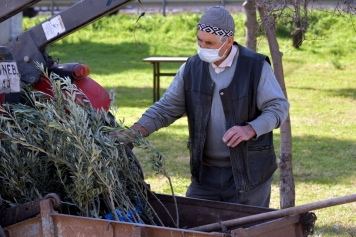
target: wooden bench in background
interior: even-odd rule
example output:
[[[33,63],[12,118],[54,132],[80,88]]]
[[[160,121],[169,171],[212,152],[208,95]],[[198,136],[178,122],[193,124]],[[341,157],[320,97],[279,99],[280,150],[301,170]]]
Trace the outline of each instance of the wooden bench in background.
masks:
[[[149,62],[153,64],[153,103],[154,103],[160,99],[160,76],[175,76],[177,72],[173,73],[161,73],[160,70],[160,63],[165,63],[180,62],[184,63],[189,58],[187,57],[149,57],[142,60],[145,62]]]

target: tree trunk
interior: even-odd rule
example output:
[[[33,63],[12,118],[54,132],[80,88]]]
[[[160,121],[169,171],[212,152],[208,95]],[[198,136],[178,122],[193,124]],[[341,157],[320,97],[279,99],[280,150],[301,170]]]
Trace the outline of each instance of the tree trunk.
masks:
[[[243,4],[244,10],[245,8],[246,18],[245,24],[246,30],[246,37],[245,41],[246,47],[252,50],[256,51],[257,46],[256,48],[257,43],[256,36],[258,27],[258,23],[256,17],[256,1],[254,0],[246,0]]]
[[[296,29],[292,32],[291,33],[292,39],[292,43],[295,48],[299,48],[302,44],[303,36],[303,30],[300,15],[300,11],[299,0],[295,0],[294,5],[294,20],[296,25]]]
[[[280,177],[280,204],[281,208],[286,208],[295,206],[295,190],[293,173],[292,168],[292,143],[291,126],[290,119],[289,115],[285,122],[281,125],[280,129],[281,139],[280,155],[279,159]],[[277,40],[275,30],[275,23],[274,19],[267,15],[265,11],[264,0],[256,0],[257,9],[258,9],[262,23],[263,24],[269,45],[273,63],[274,72],[279,83],[287,99],[287,94],[284,80],[284,76],[282,62],[282,54],[279,50],[279,46]]]

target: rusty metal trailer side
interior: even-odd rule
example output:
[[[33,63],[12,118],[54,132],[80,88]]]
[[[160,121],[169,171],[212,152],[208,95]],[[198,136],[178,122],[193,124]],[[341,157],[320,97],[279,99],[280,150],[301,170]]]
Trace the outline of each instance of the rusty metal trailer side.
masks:
[[[4,227],[5,236],[10,237],[33,237],[37,236],[50,237],[76,236],[125,237],[164,237],[168,236],[175,237],[213,237],[225,237],[229,236],[240,237],[258,236],[271,237],[287,236],[292,237],[301,237],[306,236],[301,220],[301,215],[286,216],[286,217],[246,224],[242,226],[237,226],[224,230],[210,232],[196,231],[189,228],[199,225],[226,219],[253,215],[257,213],[262,213],[274,211],[274,209],[263,208],[195,199],[183,197],[177,197],[177,201],[179,212],[179,217],[182,228],[177,228],[171,227],[172,223],[163,209],[162,204],[166,207],[169,212],[174,216],[173,205],[173,196],[156,194],[156,198],[150,197],[150,202],[155,208],[155,210],[163,222],[165,226],[157,226],[99,219],[60,214],[52,206],[59,203],[51,198],[37,201],[31,203],[32,208],[39,208],[40,211],[38,215]],[[19,214],[19,210],[24,210],[21,205],[10,212]],[[28,212],[29,215],[34,213]]]

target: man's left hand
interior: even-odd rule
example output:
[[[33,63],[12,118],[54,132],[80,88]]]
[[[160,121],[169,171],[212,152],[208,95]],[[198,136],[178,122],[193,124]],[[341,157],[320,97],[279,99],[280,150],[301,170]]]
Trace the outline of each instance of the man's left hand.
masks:
[[[252,126],[248,124],[249,125],[243,126],[234,126],[227,131],[224,135],[222,139],[229,147],[233,147],[237,146],[240,142],[249,140],[251,138],[256,136],[256,133]]]

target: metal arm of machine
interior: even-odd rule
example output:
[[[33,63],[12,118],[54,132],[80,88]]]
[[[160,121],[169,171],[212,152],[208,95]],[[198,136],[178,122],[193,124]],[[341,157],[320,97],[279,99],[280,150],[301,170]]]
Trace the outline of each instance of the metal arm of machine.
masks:
[[[0,0],[0,22],[1,22],[13,16],[27,8],[42,0]]]
[[[34,61],[47,65],[43,56],[46,47],[74,32],[108,14],[121,8],[135,0],[116,0],[109,3],[105,0],[83,0],[56,15],[24,32],[6,45],[6,46],[16,62],[21,76],[21,80],[31,84],[35,84],[40,79],[41,71],[34,67]],[[23,3],[27,1],[22,0]]]

